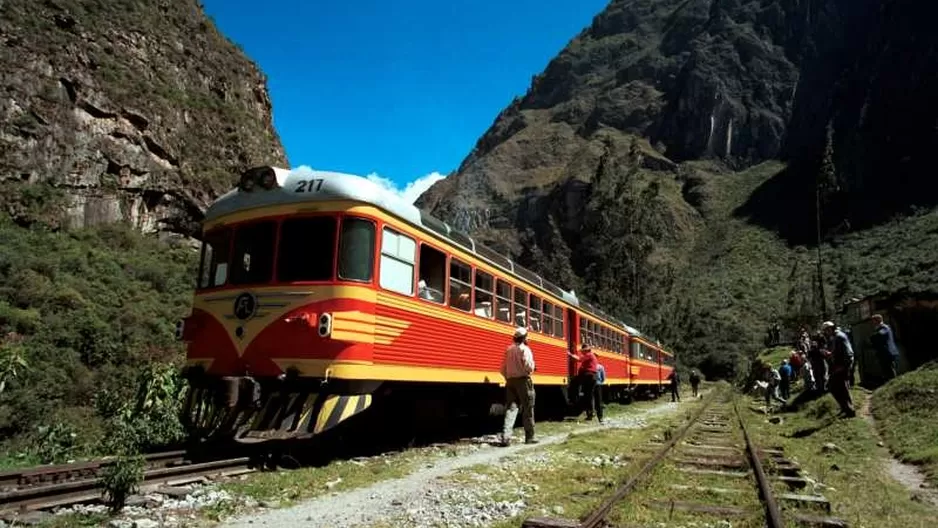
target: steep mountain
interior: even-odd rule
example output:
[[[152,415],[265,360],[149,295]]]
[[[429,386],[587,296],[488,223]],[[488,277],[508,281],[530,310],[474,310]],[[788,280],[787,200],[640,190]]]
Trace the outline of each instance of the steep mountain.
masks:
[[[263,75],[240,50],[217,31],[196,0],[6,0],[0,7],[0,69],[0,91],[0,178],[3,182],[0,203],[23,226],[38,220],[55,225],[79,227],[123,220],[145,231],[172,230],[190,234],[208,201],[231,186],[232,175],[250,165],[285,161],[284,151],[272,126],[271,107]]]
[[[929,233],[938,199],[930,155],[938,143],[938,36],[929,25],[938,13],[935,3],[868,0],[614,0],[533,81],[529,91],[502,111],[455,173],[429,190],[418,203],[462,230],[467,230],[673,344],[690,363],[705,363],[714,374],[731,372],[738,353],[761,342],[763,329],[775,318],[821,312],[814,253],[803,246],[817,244],[815,204],[820,189],[824,279],[829,310],[834,301],[881,287],[932,284],[936,252],[885,245],[911,258],[911,272],[877,267],[877,244],[905,232]],[[874,228],[897,216],[914,215],[893,229]],[[938,251],[933,235],[921,243]],[[867,254],[853,251],[865,244]]]
[[[108,451],[101,439],[113,430],[140,443],[172,440],[181,431],[172,411],[179,383],[173,376],[183,352],[174,339],[174,323],[188,312],[197,257],[186,237],[198,236],[198,222],[206,205],[220,193],[229,190],[243,168],[261,164],[287,164],[283,149],[272,126],[271,105],[262,73],[237,47],[220,34],[196,0],[0,0],[0,335],[0,434],[4,449],[27,454],[18,462],[49,461]]]

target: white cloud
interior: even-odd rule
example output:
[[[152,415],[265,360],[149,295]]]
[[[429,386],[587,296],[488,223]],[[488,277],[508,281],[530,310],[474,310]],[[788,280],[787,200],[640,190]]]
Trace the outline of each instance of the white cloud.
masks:
[[[365,177],[373,182],[378,184],[387,189],[398,194],[408,203],[413,203],[427,190],[435,183],[445,178],[447,176],[435,171],[407,183],[403,189],[399,188],[396,183],[373,172]]]
[[[427,190],[436,182],[446,178],[446,175],[435,171],[417,178],[409,182],[402,188],[398,186],[395,182],[376,173],[368,174],[365,178],[398,195],[408,203],[412,204]],[[301,172],[311,172],[315,170],[305,164],[291,170]],[[324,171],[316,171],[322,174],[344,174],[339,173]]]

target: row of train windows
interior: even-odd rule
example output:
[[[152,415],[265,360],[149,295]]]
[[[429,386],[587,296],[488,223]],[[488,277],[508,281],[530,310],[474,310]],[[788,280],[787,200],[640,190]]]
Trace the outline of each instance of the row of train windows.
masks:
[[[473,313],[477,316],[525,327],[537,332],[558,337],[564,337],[563,309],[491,275],[453,258],[449,260],[448,276],[445,254],[429,246],[421,245],[419,249],[419,265],[416,288],[416,295],[425,300],[450,306],[461,311]],[[379,285],[384,289],[409,296],[414,294],[414,269],[418,254],[416,240],[389,228],[383,228]]]
[[[634,358],[641,359],[654,362],[658,362],[657,352],[653,349],[637,341],[631,341],[631,356]]]
[[[624,334],[620,334],[605,326],[584,318],[580,318],[581,341],[585,344],[589,346],[601,348],[615,352],[620,354],[624,352]]]
[[[374,271],[375,225],[371,220],[351,217],[316,216],[286,219],[281,222],[261,221],[240,225],[236,229],[224,228],[207,234],[204,241],[198,284],[199,288],[268,283],[273,277],[282,282],[309,282],[339,280],[372,282]],[[379,284],[383,289],[410,296],[415,295],[425,300],[445,305],[486,318],[525,327],[543,334],[564,337],[564,317],[562,308],[455,259],[447,260],[446,254],[422,243],[418,249],[414,239],[389,228],[382,231]],[[415,267],[419,267],[415,289]]]

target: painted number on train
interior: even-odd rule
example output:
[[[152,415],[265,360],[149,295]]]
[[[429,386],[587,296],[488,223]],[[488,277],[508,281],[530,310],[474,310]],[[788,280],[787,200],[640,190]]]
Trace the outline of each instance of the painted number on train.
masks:
[[[322,179],[312,179],[308,180],[301,180],[297,182],[297,186],[294,192],[299,193],[318,192],[321,188],[323,184],[324,180]]]

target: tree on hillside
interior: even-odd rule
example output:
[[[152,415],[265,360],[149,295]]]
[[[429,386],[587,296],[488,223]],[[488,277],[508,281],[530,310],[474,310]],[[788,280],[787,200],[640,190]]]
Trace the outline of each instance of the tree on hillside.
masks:
[[[816,203],[816,222],[817,274],[816,282],[820,306],[820,312],[822,319],[827,320],[829,315],[823,271],[823,263],[822,244],[824,237],[824,233],[822,208],[830,194],[838,190],[838,181],[834,162],[833,139],[833,128],[832,123],[828,122],[824,152],[815,185]]]

